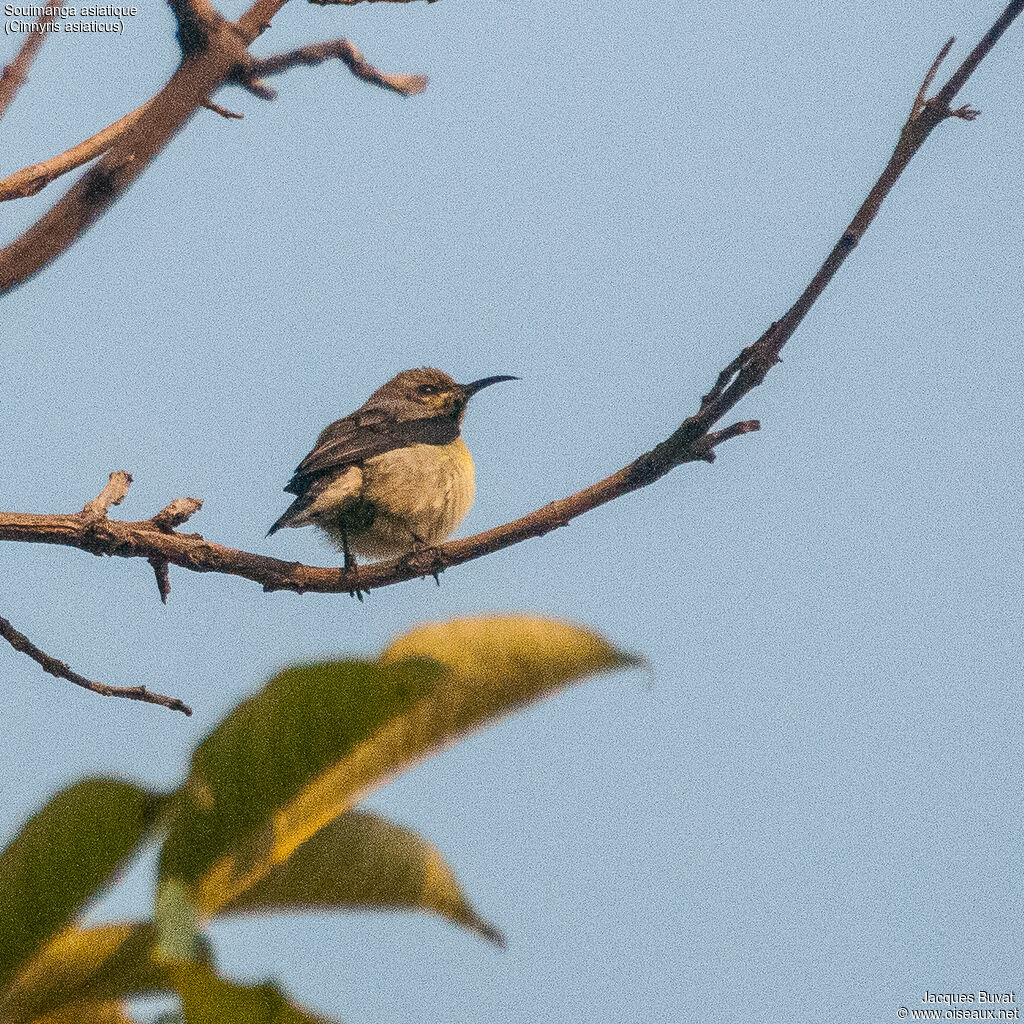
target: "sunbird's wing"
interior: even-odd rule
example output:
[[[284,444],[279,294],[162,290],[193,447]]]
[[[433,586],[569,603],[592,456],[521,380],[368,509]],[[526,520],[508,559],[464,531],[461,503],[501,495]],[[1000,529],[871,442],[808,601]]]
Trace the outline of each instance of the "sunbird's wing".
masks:
[[[315,446],[299,465],[284,490],[301,496],[312,483],[326,473],[334,473],[386,452],[418,443],[435,445],[448,444],[459,436],[459,423],[451,417],[425,417],[398,420],[393,412],[381,409],[368,408],[359,410],[329,425],[320,435]]]

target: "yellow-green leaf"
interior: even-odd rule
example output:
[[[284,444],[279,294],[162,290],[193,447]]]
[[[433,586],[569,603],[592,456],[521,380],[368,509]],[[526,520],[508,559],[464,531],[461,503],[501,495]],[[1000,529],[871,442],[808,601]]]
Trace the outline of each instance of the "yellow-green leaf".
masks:
[[[468,901],[446,860],[431,844],[417,834],[370,812],[352,811],[342,815],[296,849],[289,859],[273,868],[268,875],[251,888],[239,894],[223,906],[220,915],[337,909],[362,910],[423,910],[433,912],[477,933],[503,947],[505,938],[497,928],[480,917]]]
[[[136,786],[112,779],[97,778],[81,781],[56,796],[28,821],[20,833],[0,855],[0,988],[56,933],[69,924],[90,900],[99,894],[146,836],[154,820],[158,799]]]
[[[107,1003],[173,989],[165,969],[166,963],[157,952],[155,927],[152,923],[118,922],[93,927],[68,929],[49,942],[16,976],[0,999],[0,1020],[7,1024],[20,1024],[87,1003]],[[210,953],[208,943],[203,939],[198,953],[199,959],[208,960]]]
[[[582,627],[529,616],[488,616],[424,626],[395,642],[376,664],[354,662],[309,666],[282,673],[259,695],[238,708],[196,751],[191,776],[176,799],[179,807],[162,858],[163,875],[188,882],[201,915],[209,915],[258,882],[312,836],[375,789],[429,755],[452,745],[469,732],[593,673],[639,663]]]
[[[202,965],[182,964],[171,969],[183,1006],[185,1024],[331,1024],[328,1020],[292,1003],[272,984],[248,986],[231,982],[217,976],[208,968]]]
[[[574,623],[527,614],[473,616],[419,626],[394,641],[380,656],[381,665],[424,657],[441,663],[464,682],[460,688],[452,685],[448,688],[472,691],[476,698],[465,695],[466,702],[477,706],[476,717],[497,717],[595,672],[644,665],[641,657],[618,650],[596,632]],[[494,706],[480,706],[482,695],[489,692]]]

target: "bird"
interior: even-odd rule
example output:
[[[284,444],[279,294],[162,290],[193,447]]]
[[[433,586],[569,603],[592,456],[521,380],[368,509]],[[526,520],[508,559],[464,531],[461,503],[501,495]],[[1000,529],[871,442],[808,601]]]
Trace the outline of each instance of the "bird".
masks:
[[[451,536],[464,518],[476,497],[474,461],[460,434],[468,402],[478,392],[496,383],[521,379],[510,375],[489,376],[462,386],[440,369],[424,367],[402,371],[372,394],[360,408],[326,427],[283,489],[295,499],[268,531],[268,537],[284,527],[318,526],[343,551],[345,569],[356,566],[356,555],[378,558],[397,557],[434,546]]]

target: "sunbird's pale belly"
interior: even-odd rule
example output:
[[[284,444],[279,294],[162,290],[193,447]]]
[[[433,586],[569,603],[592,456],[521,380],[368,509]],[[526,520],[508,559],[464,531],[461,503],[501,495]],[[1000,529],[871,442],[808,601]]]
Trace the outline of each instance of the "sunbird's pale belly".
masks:
[[[413,445],[370,458],[360,467],[352,467],[317,498],[313,509],[315,521],[340,544],[344,525],[350,552],[371,557],[395,557],[413,550],[419,544],[432,545],[442,542],[454,532],[469,510],[475,497],[475,477],[473,461],[461,437],[448,445]]]

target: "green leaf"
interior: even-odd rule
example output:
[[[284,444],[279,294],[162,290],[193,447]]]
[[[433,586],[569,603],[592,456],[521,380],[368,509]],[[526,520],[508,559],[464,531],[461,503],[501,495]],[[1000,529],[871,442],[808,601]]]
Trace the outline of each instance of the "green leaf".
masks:
[[[171,969],[177,990],[182,998],[185,1024],[330,1024],[326,1019],[294,1005],[272,984],[248,986],[230,982],[217,976],[209,969],[200,965],[182,964]]]
[[[369,910],[421,910],[433,912],[478,933],[499,946],[506,944],[501,931],[475,913],[444,857],[423,837],[370,812],[352,811],[342,815],[296,849],[287,861],[274,867],[267,876],[226,904],[220,912],[220,916],[302,910],[317,911],[328,909]]]
[[[177,878],[170,876],[158,880],[155,909],[155,916],[160,952],[163,957],[176,961],[191,961],[196,959],[197,944],[200,924],[197,911],[190,897],[187,887]]]
[[[91,899],[98,895],[147,835],[155,817],[158,799],[140,788],[114,779],[99,778],[82,781],[57,795],[28,821],[20,833],[0,855],[0,989],[57,932],[70,923]]]
[[[279,836],[281,812],[332,767],[426,694],[440,669],[431,664],[382,668],[375,663],[352,661],[301,666],[279,673],[260,693],[239,705],[196,749],[189,778],[172,799],[171,826],[161,854],[162,880],[176,879],[191,888],[201,882],[218,859],[230,867],[232,883],[227,892],[249,887],[317,829],[300,836]],[[218,908],[198,892],[197,906],[205,914]],[[337,816],[330,813],[316,828]],[[231,858],[234,850],[247,851]]]
[[[50,942],[16,976],[0,1000],[0,1020],[7,1024],[20,1024],[85,1004],[117,1002],[141,995],[170,991],[174,986],[166,971],[166,962],[157,954],[156,931],[152,923],[124,922],[66,930]],[[198,951],[199,960],[208,961],[210,954],[208,943],[203,940]]]
[[[582,627],[529,616],[491,616],[425,626],[396,641],[376,663],[346,662],[307,666],[286,671],[271,681],[263,692],[241,705],[197,748],[190,777],[175,798],[175,813],[161,863],[163,878],[177,878],[187,884],[201,916],[212,914],[262,879],[318,831],[396,775],[476,729],[592,673],[639,663]]]

